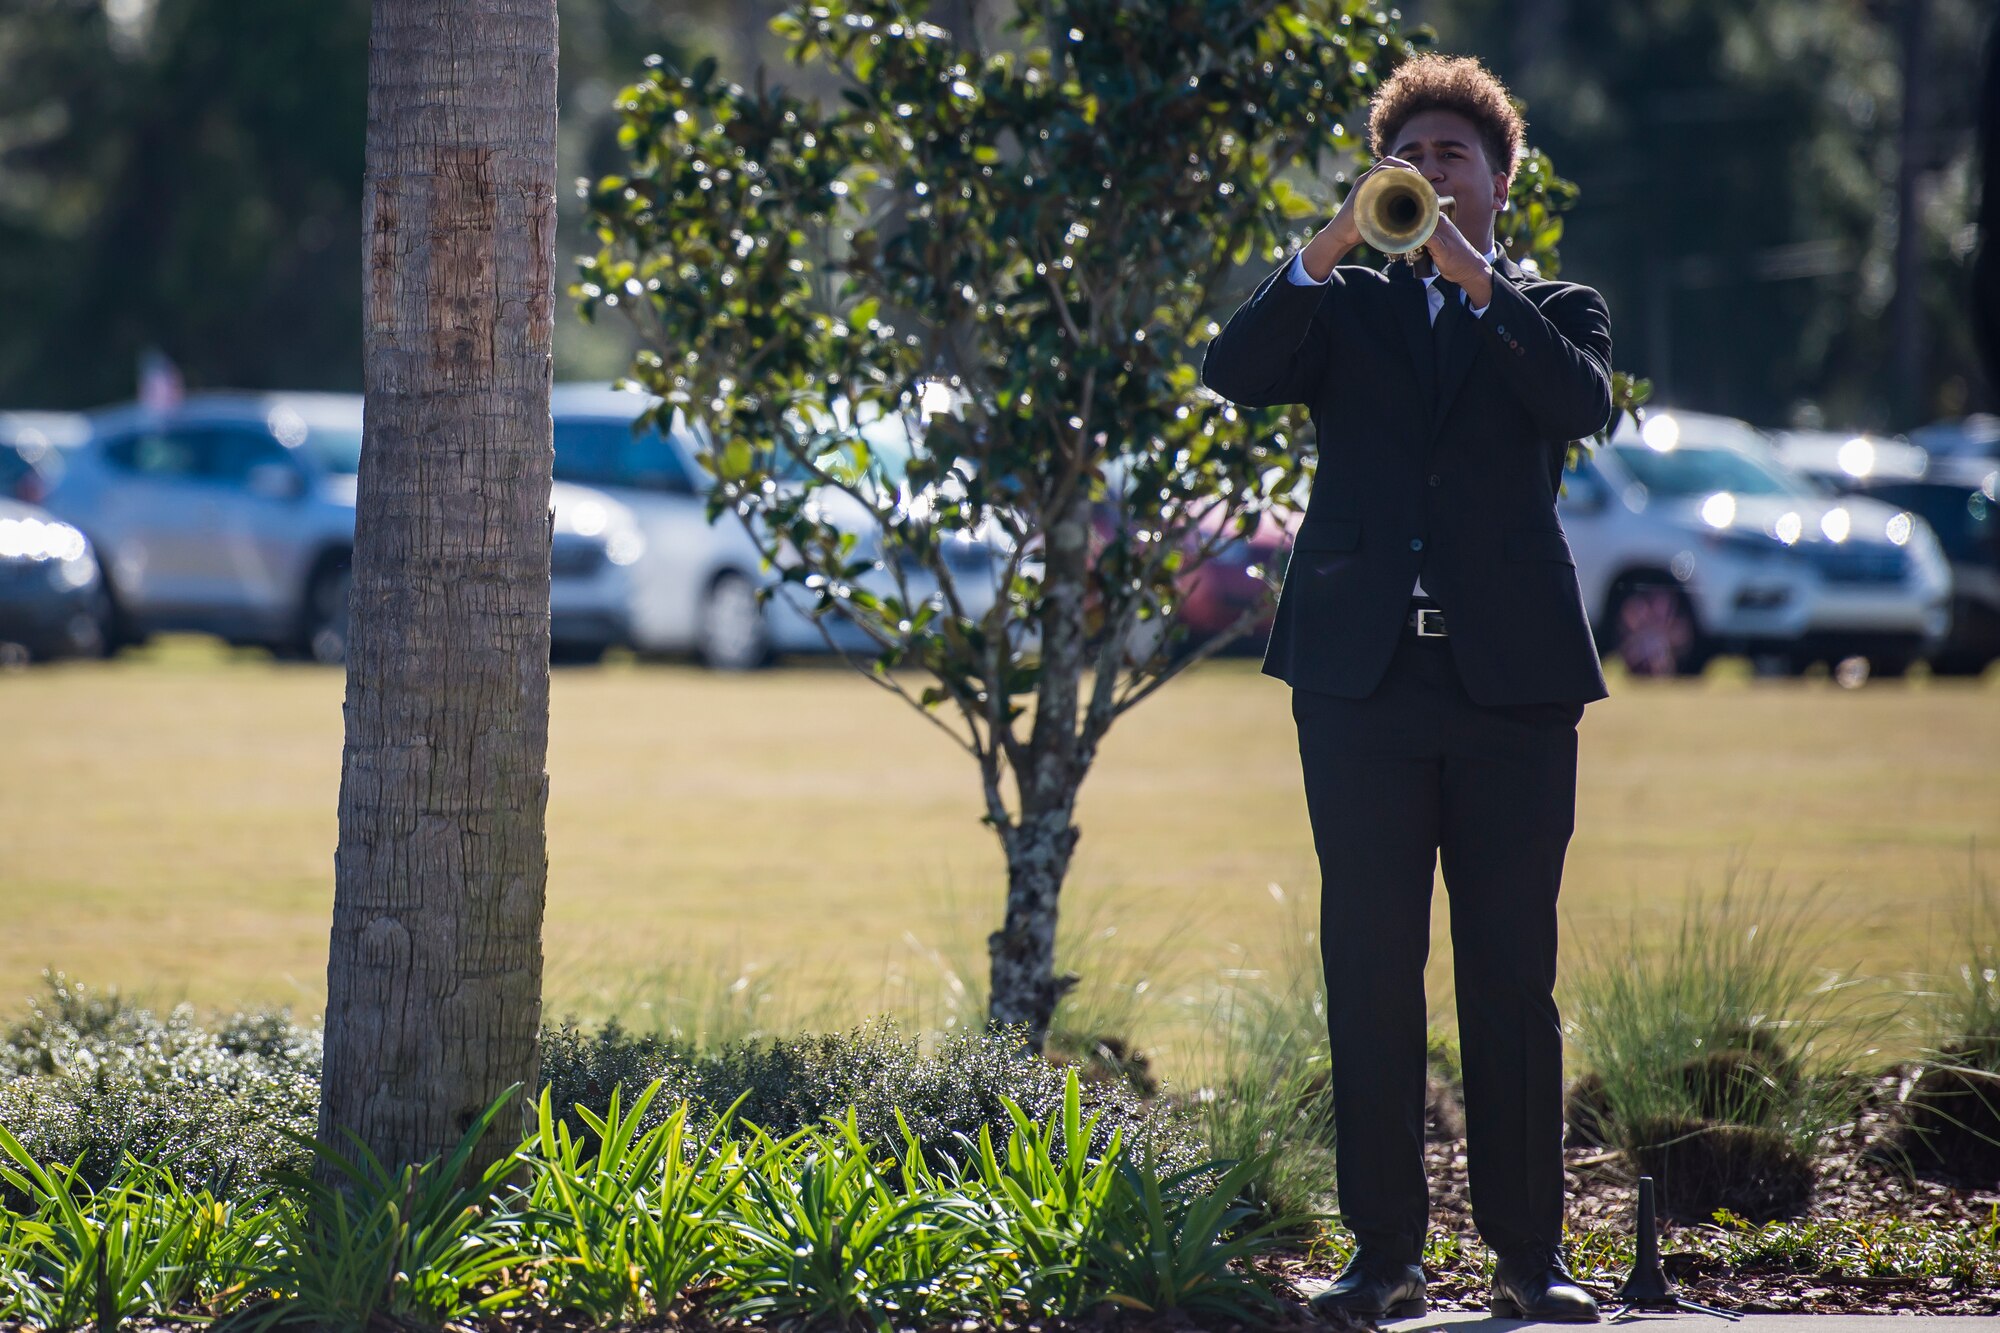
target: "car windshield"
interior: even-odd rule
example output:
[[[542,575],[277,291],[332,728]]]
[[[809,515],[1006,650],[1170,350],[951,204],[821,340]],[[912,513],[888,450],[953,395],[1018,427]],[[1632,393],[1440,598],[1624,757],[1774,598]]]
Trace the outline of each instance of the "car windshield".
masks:
[[[357,474],[362,445],[362,431],[358,428],[351,429],[314,425],[309,428],[303,446],[323,468],[332,473],[350,475]]]
[[[1644,445],[1615,445],[1619,459],[1651,493],[1669,496],[1697,496],[1723,491],[1747,495],[1812,495],[1808,486],[1744,453],[1731,449],[1681,445],[1663,452]]]
[[[871,469],[878,469],[892,484],[901,481],[905,474],[913,451],[913,442],[901,418],[888,415],[862,427],[859,432],[871,452]],[[804,481],[809,474],[805,464],[788,450],[782,450],[773,470],[780,481]],[[828,448],[822,458],[842,452],[846,447],[844,443]]]
[[[555,479],[591,486],[622,487],[669,493],[691,493],[695,484],[677,446],[650,424],[635,430],[634,421],[623,417],[594,418],[559,416],[554,423]]]

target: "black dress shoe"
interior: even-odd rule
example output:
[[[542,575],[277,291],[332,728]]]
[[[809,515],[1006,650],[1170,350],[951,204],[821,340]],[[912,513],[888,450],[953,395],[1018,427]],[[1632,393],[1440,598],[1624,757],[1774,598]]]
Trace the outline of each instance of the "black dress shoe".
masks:
[[[1365,1319],[1418,1317],[1427,1313],[1425,1273],[1420,1265],[1381,1260],[1358,1253],[1329,1289],[1311,1298],[1309,1304],[1315,1313],[1326,1316],[1337,1312]]]
[[[1600,1313],[1595,1298],[1577,1284],[1560,1255],[1502,1259],[1496,1264],[1489,1309],[1494,1316],[1541,1322],[1598,1322]]]

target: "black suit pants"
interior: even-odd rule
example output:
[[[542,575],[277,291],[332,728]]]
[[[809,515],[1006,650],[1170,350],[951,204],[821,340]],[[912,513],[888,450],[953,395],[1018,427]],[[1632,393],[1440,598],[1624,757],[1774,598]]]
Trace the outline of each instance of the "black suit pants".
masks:
[[[1323,876],[1321,933],[1331,1047],[1339,1202],[1344,1222],[1370,1250],[1415,1263],[1429,1223],[1423,1156],[1427,1013],[1423,983],[1434,872],[1440,857],[1449,900],[1468,1133],[1468,1162],[1475,1223],[1483,1239],[1501,1255],[1553,1250],[1560,1241],[1563,1210],[1562,1038],[1553,992],[1556,976],[1557,896],[1575,809],[1578,701],[1483,707],[1466,696],[1453,663],[1449,638],[1421,637],[1406,627],[1384,679],[1367,699],[1295,690],[1293,698],[1311,825]]]

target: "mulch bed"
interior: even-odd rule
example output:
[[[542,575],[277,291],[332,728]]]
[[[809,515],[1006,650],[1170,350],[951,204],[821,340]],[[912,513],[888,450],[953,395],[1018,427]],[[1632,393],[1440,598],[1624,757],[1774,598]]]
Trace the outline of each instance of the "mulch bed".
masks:
[[[1700,1255],[1675,1251],[1694,1230],[1662,1219],[1658,1228],[1664,1269],[1686,1299],[1742,1313],[1929,1314],[2000,1315],[2000,1287],[1968,1289],[1948,1278],[1839,1276],[1778,1268],[1732,1269]],[[1967,1233],[1990,1224],[2000,1191],[1910,1176],[1868,1151],[1891,1131],[1906,1070],[1885,1073],[1857,1122],[1840,1130],[1817,1160],[1818,1183],[1806,1219],[1894,1220]],[[1429,1300],[1434,1310],[1485,1310],[1488,1286],[1473,1257],[1482,1253],[1473,1224],[1463,1139],[1441,1139],[1426,1145],[1433,1228],[1462,1236],[1469,1257],[1461,1264],[1430,1275]],[[1636,1183],[1615,1155],[1599,1149],[1579,1148],[1567,1151],[1567,1221],[1572,1232],[1615,1230],[1629,1234],[1636,1217]],[[1325,1283],[1334,1272],[1327,1258],[1302,1251],[1274,1254],[1264,1267],[1291,1282]],[[1608,1310],[1615,1302],[1616,1287],[1586,1282]]]

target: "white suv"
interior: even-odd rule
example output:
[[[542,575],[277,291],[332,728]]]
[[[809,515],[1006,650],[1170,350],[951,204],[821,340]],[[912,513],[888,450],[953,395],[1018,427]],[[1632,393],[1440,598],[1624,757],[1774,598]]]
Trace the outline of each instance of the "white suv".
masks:
[[[1880,501],[1836,494],[1779,461],[1760,432],[1733,418],[1654,409],[1640,430],[1622,416],[1608,446],[1589,451],[1579,469],[1566,472],[1560,511],[1599,648],[1641,674],[1692,674],[1716,653],[1735,652],[1794,671],[1816,661],[1863,656],[1874,674],[1895,675],[1940,645],[1950,625],[1951,570],[1934,534],[1921,518]]]

